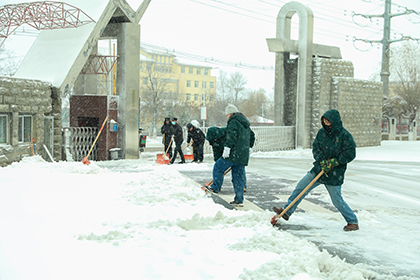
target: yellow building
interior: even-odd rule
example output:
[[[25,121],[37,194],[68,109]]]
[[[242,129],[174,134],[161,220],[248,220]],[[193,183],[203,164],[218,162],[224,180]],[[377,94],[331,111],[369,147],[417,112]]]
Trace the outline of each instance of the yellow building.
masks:
[[[141,63],[140,70],[140,86],[144,87],[152,81],[156,85],[163,91],[170,93],[177,94],[179,100],[194,106],[203,106],[203,99],[205,96],[205,106],[216,100],[216,77],[211,75],[211,71],[212,67],[206,64],[177,57],[171,52],[165,48],[157,47],[152,48],[148,46],[141,45],[140,53],[140,59]]]

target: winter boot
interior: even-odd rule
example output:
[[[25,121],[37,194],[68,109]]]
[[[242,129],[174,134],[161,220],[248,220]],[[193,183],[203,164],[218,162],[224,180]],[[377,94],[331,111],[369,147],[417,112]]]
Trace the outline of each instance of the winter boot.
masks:
[[[283,212],[283,208],[273,207],[272,210],[278,215],[279,215]],[[289,220],[289,217],[285,212],[282,217],[284,219],[287,221]]]
[[[358,224],[355,224],[349,223],[345,226],[344,226],[343,230],[346,231],[354,231],[359,230]]]

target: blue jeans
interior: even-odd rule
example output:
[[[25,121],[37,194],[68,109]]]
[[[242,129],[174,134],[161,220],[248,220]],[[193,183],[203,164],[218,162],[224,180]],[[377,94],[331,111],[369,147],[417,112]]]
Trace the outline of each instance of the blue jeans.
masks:
[[[232,181],[235,193],[235,197],[234,198],[235,202],[239,203],[243,203],[244,197],[244,188],[246,188],[246,184],[245,165],[234,163],[226,160],[222,158],[219,158],[214,165],[213,170],[213,183],[211,187],[215,192],[219,192],[223,184],[223,178],[224,180],[223,174],[230,166],[232,174]]]
[[[347,223],[358,224],[358,220],[356,216],[352,210],[343,199],[341,193],[341,185],[338,186],[326,185],[325,186],[329,194],[333,204],[345,219]],[[284,210],[309,184],[315,177],[309,172],[298,182],[296,187],[289,198],[287,203],[283,207]],[[317,181],[306,191],[286,213],[289,217],[292,215],[303,198],[313,189],[321,184],[321,183]]]

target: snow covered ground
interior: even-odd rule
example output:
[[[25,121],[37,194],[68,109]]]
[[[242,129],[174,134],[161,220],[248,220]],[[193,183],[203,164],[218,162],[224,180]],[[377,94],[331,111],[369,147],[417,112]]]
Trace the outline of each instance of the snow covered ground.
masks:
[[[343,232],[344,220],[337,214],[312,211],[292,216],[290,223],[307,226],[309,231],[280,230],[269,222],[274,213],[267,211],[242,211],[228,210],[203,194],[197,183],[181,174],[180,170],[211,170],[213,160],[206,155],[206,164],[167,165],[155,165],[156,153],[142,153],[141,159],[98,162],[85,165],[79,162],[67,162],[49,163],[36,156],[0,169],[0,280],[99,279],[177,279],[182,275],[183,279],[400,279],[420,279],[419,199],[420,142],[385,141],[380,147],[357,148],[357,160],[350,164],[343,192],[344,198],[357,211],[361,226],[358,232]],[[312,163],[310,149],[265,153],[253,153],[249,170],[297,181]],[[331,254],[321,248],[340,250],[365,262],[347,261]],[[311,195],[326,201],[330,198],[319,187]],[[262,159],[280,163],[269,167],[258,162]],[[280,162],[294,168],[292,172],[283,172]],[[387,182],[381,182],[380,172],[387,175]]]

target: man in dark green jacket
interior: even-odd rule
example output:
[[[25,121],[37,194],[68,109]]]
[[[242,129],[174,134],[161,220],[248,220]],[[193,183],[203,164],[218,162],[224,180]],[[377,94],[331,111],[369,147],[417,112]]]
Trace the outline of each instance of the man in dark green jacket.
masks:
[[[337,208],[348,224],[344,228],[345,231],[349,231],[358,230],[358,219],[352,210],[343,199],[341,193],[341,187],[344,181],[344,177],[347,166],[356,156],[356,145],[351,134],[343,127],[339,111],[332,109],[325,112],[321,119],[322,127],[318,132],[313,144],[313,156],[315,160],[313,167],[299,182],[286,203],[283,207],[286,208],[323,169],[324,173],[306,192],[282,217],[286,220],[292,215],[301,201],[309,192],[320,184],[324,184],[329,194],[333,204]],[[277,214],[283,213],[283,208],[272,207]]]
[[[235,105],[230,104],[225,108],[225,113],[227,117],[226,138],[223,149],[222,157],[217,160],[213,168],[213,183],[211,187],[207,187],[207,190],[215,193],[219,192],[223,183],[223,173],[229,168],[231,168],[232,174],[232,181],[235,193],[234,201],[230,202],[231,205],[236,206],[243,206],[244,194],[244,189],[246,189],[246,181],[245,166],[248,165],[250,150],[253,146],[255,141],[255,133],[251,130],[249,121],[243,114],[239,112]]]

